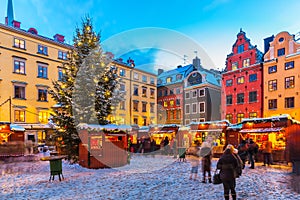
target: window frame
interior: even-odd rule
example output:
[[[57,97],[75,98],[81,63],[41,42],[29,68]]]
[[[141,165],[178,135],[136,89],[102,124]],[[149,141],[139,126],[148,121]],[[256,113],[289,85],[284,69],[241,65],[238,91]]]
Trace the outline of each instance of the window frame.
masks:
[[[276,91],[277,91],[277,79],[272,79],[274,80],[269,80],[268,83],[268,90],[269,92]]]
[[[48,65],[40,63],[38,63],[38,71],[37,78],[49,79],[48,78]]]
[[[295,76],[291,76],[289,77],[285,77],[285,89],[290,89],[295,87]]]
[[[24,49],[25,51],[26,47],[26,41],[23,39],[18,38],[14,37],[13,43],[13,47],[21,49]]]
[[[26,60],[24,59],[18,58],[14,58],[13,61],[13,67],[14,65],[13,73],[17,74],[26,75]],[[20,66],[19,67],[17,70],[16,66]],[[18,63],[18,65],[15,64]],[[19,69],[19,73],[18,71]]]
[[[237,104],[244,104],[245,102],[245,94],[243,93],[238,93],[237,96]]]

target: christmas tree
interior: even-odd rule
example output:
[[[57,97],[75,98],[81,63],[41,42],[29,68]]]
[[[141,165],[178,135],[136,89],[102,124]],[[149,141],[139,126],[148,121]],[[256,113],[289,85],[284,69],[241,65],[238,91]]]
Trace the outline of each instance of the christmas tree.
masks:
[[[53,89],[49,89],[49,93],[59,106],[59,108],[54,110],[53,121],[59,127],[56,131],[54,136],[60,141],[60,144],[64,153],[68,155],[68,159],[72,162],[77,162],[80,138],[76,129],[76,125],[79,123],[94,123],[98,122],[106,123],[106,116],[111,112],[111,108],[114,91],[117,87],[118,80],[114,68],[109,67],[110,60],[102,51],[100,43],[100,35],[95,33],[90,18],[84,18],[81,29],[76,28],[76,34],[73,40],[74,46],[68,55],[68,60],[63,64],[64,76],[62,81],[53,81]]]

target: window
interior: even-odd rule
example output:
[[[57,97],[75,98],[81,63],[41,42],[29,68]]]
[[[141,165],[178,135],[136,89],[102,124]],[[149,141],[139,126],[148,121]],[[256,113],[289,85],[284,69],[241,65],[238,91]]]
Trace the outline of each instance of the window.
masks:
[[[172,82],[172,78],[170,77],[169,76],[166,80],[167,83],[171,83]]]
[[[285,55],[285,48],[282,48],[277,50],[277,55],[278,57],[281,56]]]
[[[162,80],[160,79],[158,79],[157,84],[162,84]]]
[[[164,107],[168,107],[168,102],[166,101],[164,101]]]
[[[146,126],[147,124],[147,118],[144,118],[143,121],[143,126]]]
[[[271,99],[268,101],[269,109],[277,109],[277,99]]]
[[[285,63],[285,70],[291,69],[294,68],[294,61],[289,62]]]
[[[249,77],[249,82],[252,82],[257,81],[257,74],[250,74]]]
[[[185,94],[185,98],[188,99],[190,98],[190,92],[186,92]]]
[[[244,117],[244,113],[238,113],[237,116],[237,123],[240,123]]]
[[[244,77],[242,76],[243,77],[238,77],[237,80],[237,84],[243,84],[244,82]]]
[[[205,96],[205,89],[200,89],[199,92],[199,97],[201,97]]]
[[[125,84],[120,84],[120,91],[125,92],[126,91],[125,86]]]
[[[142,77],[142,81],[146,83],[147,83],[147,76],[143,75]]]
[[[25,111],[21,110],[15,110],[14,112],[15,122],[25,122]]]
[[[48,122],[49,114],[48,112],[44,111],[39,111],[39,122],[42,123],[47,123]]]
[[[121,111],[122,110],[125,110],[125,101],[120,101],[119,105],[121,106],[119,107]]]
[[[271,91],[276,91],[277,89],[277,80],[270,80],[268,83],[268,90]]]
[[[38,44],[38,52],[36,53],[41,54],[48,55],[48,47],[40,44]]]
[[[47,101],[47,89],[38,89],[38,101]]]
[[[158,93],[158,97],[162,97],[162,90],[159,90]]]
[[[199,105],[199,112],[201,113],[205,112],[205,102],[200,102]]]
[[[238,53],[240,53],[244,52],[244,45],[242,44],[238,46]]]
[[[294,97],[287,97],[289,98],[285,98],[285,108],[294,108]]]
[[[249,118],[257,118],[257,113],[255,112],[250,112],[249,114]]]
[[[182,78],[182,74],[177,74],[176,76],[176,80],[181,80]]]
[[[155,84],[155,79],[152,77],[150,77],[150,84]]]
[[[170,106],[174,106],[174,100],[170,100]]]
[[[257,102],[257,91],[251,91],[253,92],[249,92],[249,102]]]
[[[25,60],[23,60],[15,59],[14,62],[14,73],[21,74],[25,74]]]
[[[232,62],[232,70],[237,70],[238,68],[238,62],[234,62],[233,64]]]
[[[170,89],[170,95],[173,95],[174,93],[174,89]]]
[[[180,88],[176,88],[176,94],[180,94],[181,92]]]
[[[228,86],[232,86],[233,82],[233,80],[231,79],[227,80],[226,79],[226,84],[227,88]]]
[[[190,124],[190,120],[185,120],[185,125],[186,125]]]
[[[58,81],[64,81],[64,70],[62,68],[58,68]]]
[[[18,38],[14,38],[14,47],[22,49],[25,49],[25,40],[19,39]]]
[[[192,113],[197,113],[197,103],[193,103],[192,106]]]
[[[180,106],[180,99],[176,99],[176,106]]]
[[[18,85],[14,85],[14,98],[21,99],[25,99],[25,86]]]
[[[244,59],[243,62],[243,67],[247,67],[250,66],[250,58],[246,58],[248,59]]]
[[[133,94],[134,96],[138,96],[139,95],[138,92],[138,86],[136,85],[134,85],[134,89]]]
[[[58,54],[58,59],[67,60],[67,52],[61,51],[59,49]]]
[[[205,122],[206,121],[205,118],[199,118],[199,122]]]
[[[136,80],[140,79],[139,78],[139,74],[136,72],[134,72],[133,78]]]
[[[197,90],[193,90],[192,92],[192,96],[193,98],[197,97]]]
[[[146,87],[142,87],[142,97],[147,97],[147,88]]]
[[[119,75],[123,77],[126,75],[125,71],[126,73],[125,69],[120,69],[119,71]]]
[[[233,122],[233,118],[232,114],[226,114],[226,120],[228,120],[231,124]]]
[[[43,65],[39,63],[38,66],[38,78],[48,78],[47,71],[48,67],[45,65]]]
[[[269,74],[277,72],[277,67],[275,64],[274,66],[270,66],[268,69],[268,72]]]
[[[181,119],[181,110],[177,110],[176,113],[176,119]]]
[[[226,105],[232,105],[233,101],[232,103],[232,95],[227,95],[226,98]]]
[[[138,112],[138,103],[140,102],[136,101],[133,101],[133,110],[136,112]]]
[[[166,90],[168,89],[164,90],[164,96],[168,96],[168,90]]]
[[[244,93],[240,93],[238,94],[237,95],[237,103],[239,104],[243,104],[244,102]]]
[[[146,111],[147,103],[148,102],[142,102],[142,112],[146,112],[147,110]]]
[[[138,118],[134,118],[134,120],[133,118],[134,124],[138,124]]]
[[[150,112],[153,113],[154,113],[154,108],[155,104],[154,103],[150,103]]]
[[[294,76],[290,76],[292,77],[286,77],[285,80],[285,87],[286,89],[290,88],[294,88],[295,85]]]
[[[150,89],[150,98],[155,98],[155,89],[151,88]]]
[[[185,106],[185,113],[188,114],[190,113],[190,106],[191,105],[187,104]]]

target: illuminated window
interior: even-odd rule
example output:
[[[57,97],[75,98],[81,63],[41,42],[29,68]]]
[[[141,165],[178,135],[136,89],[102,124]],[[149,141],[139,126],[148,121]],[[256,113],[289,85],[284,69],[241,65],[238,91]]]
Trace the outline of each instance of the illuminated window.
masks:
[[[277,80],[270,80],[268,83],[268,90],[271,91],[276,91],[277,89]]]
[[[174,100],[170,100],[170,106],[174,106]]]
[[[168,107],[168,105],[167,101],[164,101],[164,107]]]
[[[257,113],[255,112],[250,112],[249,114],[249,118],[257,118]]]
[[[232,114],[226,114],[226,120],[228,120],[231,124],[233,122],[233,118]]]
[[[237,80],[237,84],[243,84],[244,82],[244,77],[242,76],[243,77],[238,77]]]
[[[238,113],[237,116],[237,123],[240,123],[244,117],[244,113]]]
[[[169,76],[166,80],[167,83],[171,83],[172,82],[172,78],[170,77]]]
[[[238,68],[238,62],[234,62],[233,64],[232,62],[232,70],[237,70]]]
[[[250,58],[246,58],[248,59],[244,59],[243,62],[243,67],[247,67],[250,66]]]
[[[48,122],[49,114],[48,112],[44,111],[40,111],[39,114],[39,122],[43,123],[47,123]]]
[[[25,111],[21,110],[15,110],[14,112],[15,122],[25,122]]]
[[[294,88],[295,85],[294,76],[290,76],[292,77],[286,77],[285,80],[285,87],[286,89],[290,88]]]
[[[147,88],[146,87],[142,87],[142,97],[147,97]]]
[[[14,47],[22,49],[25,49],[25,40],[19,39],[18,38],[14,38]]]
[[[47,101],[47,89],[38,89],[38,101]]]
[[[21,74],[25,74],[25,60],[15,59],[14,62],[14,73]]]

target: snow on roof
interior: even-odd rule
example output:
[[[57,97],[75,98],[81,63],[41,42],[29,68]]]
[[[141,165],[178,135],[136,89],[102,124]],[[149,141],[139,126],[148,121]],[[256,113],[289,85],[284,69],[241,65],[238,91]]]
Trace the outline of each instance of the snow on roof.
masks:
[[[219,120],[215,121],[211,121],[199,122],[191,122],[190,125],[197,124],[195,125],[204,124],[214,124],[227,123],[225,124],[230,125],[230,122],[227,120]]]
[[[104,129],[109,130],[118,130],[127,131],[131,131],[132,127],[128,125],[124,125],[108,124],[106,125],[92,124],[81,123],[77,125],[77,128],[82,129],[86,129],[96,131],[100,131]]]
[[[16,124],[10,124],[10,129],[13,131],[25,131],[25,128]]]
[[[248,122],[259,121],[280,121],[280,119],[289,119],[297,122],[300,123],[300,122],[297,121],[292,119],[290,115],[288,114],[284,114],[276,116],[275,116],[263,118],[248,118],[242,119],[242,123]]]

